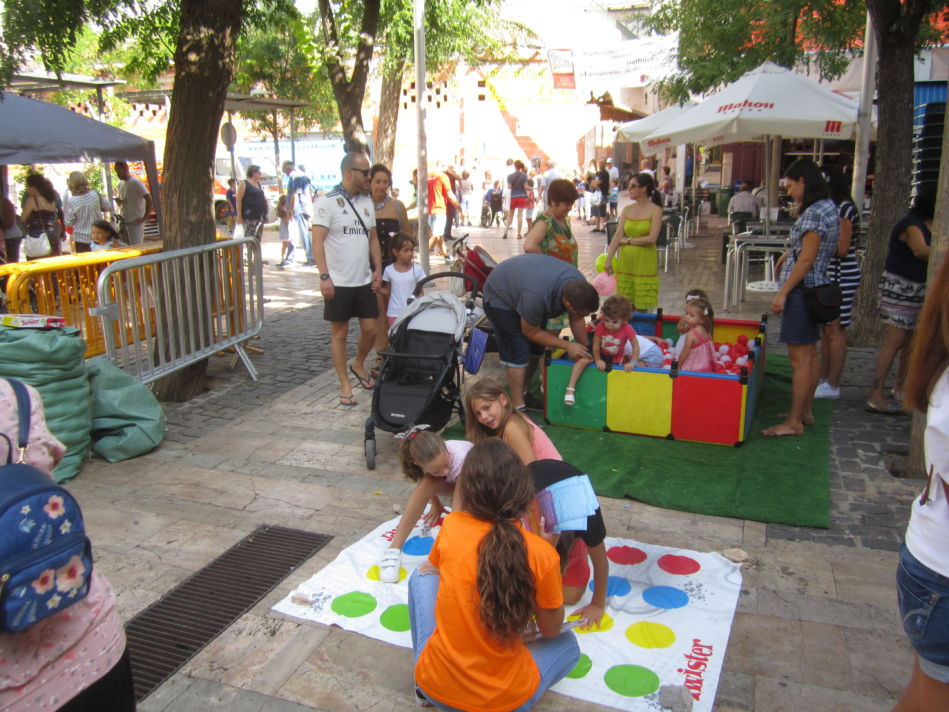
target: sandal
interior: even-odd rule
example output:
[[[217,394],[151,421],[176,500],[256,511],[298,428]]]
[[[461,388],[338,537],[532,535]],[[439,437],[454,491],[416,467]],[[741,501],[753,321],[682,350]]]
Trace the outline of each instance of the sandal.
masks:
[[[575,388],[569,387],[566,390],[564,398],[564,404],[570,406],[575,405],[576,400],[575,397]]]
[[[357,401],[353,395],[344,395],[340,394],[338,397],[340,406],[353,407],[357,405]]]
[[[887,401],[886,406],[881,407],[868,400],[865,403],[865,410],[868,412],[889,415],[895,415],[902,414],[905,412],[901,405],[892,401]]]
[[[371,390],[375,384],[373,380],[370,375],[364,376],[360,376],[354,369],[352,365],[350,365],[349,369],[351,373],[355,376],[361,387],[367,390]]]
[[[401,575],[401,549],[392,548],[388,548],[383,555],[378,566],[379,570],[379,580],[383,583],[398,583]]]

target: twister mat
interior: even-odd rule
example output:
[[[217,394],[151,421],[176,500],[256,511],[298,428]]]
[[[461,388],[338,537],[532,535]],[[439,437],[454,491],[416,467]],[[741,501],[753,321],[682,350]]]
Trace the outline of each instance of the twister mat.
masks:
[[[608,609],[599,629],[577,629],[577,637],[582,654],[579,663],[569,676],[551,688],[559,693],[624,710],[660,712],[659,690],[662,685],[685,686],[694,700],[694,712],[711,712],[741,583],[740,567],[719,555],[644,544],[632,540],[607,537],[606,544],[610,565]],[[438,531],[418,524],[403,547],[402,572],[399,584],[379,583],[377,563],[392,537],[399,519],[392,519],[340,553],[338,557],[275,606],[273,610],[295,617],[349,630],[402,647],[411,648],[407,602],[407,577],[429,553]],[[569,610],[586,604],[592,594],[588,591],[583,599]]]

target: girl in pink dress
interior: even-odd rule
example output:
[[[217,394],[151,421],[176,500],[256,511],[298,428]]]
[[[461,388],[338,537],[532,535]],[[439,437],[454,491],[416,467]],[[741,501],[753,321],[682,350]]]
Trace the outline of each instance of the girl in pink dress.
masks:
[[[683,319],[689,326],[689,330],[685,337],[685,343],[678,359],[680,371],[714,372],[715,368],[715,354],[712,339],[714,312],[708,299],[696,298],[689,301],[686,306],[686,312]]]

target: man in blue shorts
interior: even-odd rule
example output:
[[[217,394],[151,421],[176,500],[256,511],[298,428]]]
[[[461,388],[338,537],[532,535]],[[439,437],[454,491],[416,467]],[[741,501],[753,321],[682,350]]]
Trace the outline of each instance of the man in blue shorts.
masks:
[[[332,190],[317,199],[312,230],[313,253],[320,275],[320,290],[324,300],[324,320],[331,322],[331,353],[340,384],[339,405],[350,407],[357,405],[349,379],[350,372],[364,389],[371,389],[375,383],[365,367],[365,361],[374,344],[378,311],[376,294],[381,282],[381,254],[375,228],[375,214],[372,200],[367,194],[369,182],[370,162],[365,153],[348,153],[341,162],[342,182]],[[349,320],[358,318],[360,333],[355,358],[347,370],[346,340],[348,335]]]
[[[556,258],[540,254],[528,253],[504,260],[492,270],[485,283],[483,299],[485,312],[494,329],[501,363],[505,368],[512,406],[518,409],[524,409],[524,391],[528,378],[528,366],[533,370],[545,348],[563,348],[572,359],[591,357],[587,347],[588,341],[584,318],[599,308],[599,295],[575,266]],[[565,311],[569,317],[570,328],[576,341],[567,341],[543,328],[549,319],[561,316]]]

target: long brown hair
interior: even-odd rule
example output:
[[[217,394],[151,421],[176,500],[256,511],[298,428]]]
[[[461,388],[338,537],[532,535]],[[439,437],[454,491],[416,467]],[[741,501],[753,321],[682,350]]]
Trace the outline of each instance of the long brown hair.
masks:
[[[466,396],[466,438],[475,444],[491,438],[502,437],[505,429],[513,420],[518,426],[523,428],[529,440],[533,443],[532,430],[521,414],[515,414],[510,399],[499,382],[490,378],[482,378],[469,387]],[[475,415],[474,406],[474,400],[482,400],[493,402],[504,396],[505,402],[503,409],[503,418],[496,431],[492,431],[480,423]]]
[[[504,643],[514,643],[535,612],[535,586],[523,533],[515,522],[526,510],[534,495],[534,485],[529,471],[510,446],[496,438],[475,445],[469,453],[457,482],[466,512],[479,519],[493,524],[478,546],[477,586],[480,597],[479,612],[482,623],[495,638]]]
[[[423,466],[433,461],[447,449],[444,441],[439,435],[428,430],[421,430],[412,433],[403,440],[399,448],[399,455],[404,474],[412,481],[420,481],[424,476]]]
[[[949,259],[944,258],[928,291],[916,328],[912,342],[907,377],[904,385],[905,405],[909,408],[923,413],[927,411],[931,394],[938,380],[949,365]]]

